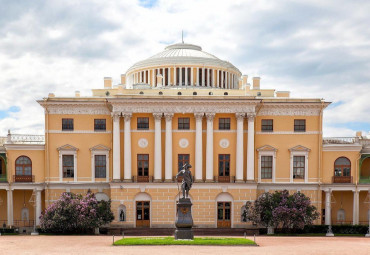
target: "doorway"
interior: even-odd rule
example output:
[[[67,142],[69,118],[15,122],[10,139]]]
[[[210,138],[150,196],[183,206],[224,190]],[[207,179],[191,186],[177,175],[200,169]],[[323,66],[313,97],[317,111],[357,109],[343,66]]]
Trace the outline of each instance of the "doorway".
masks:
[[[217,202],[217,227],[220,228],[231,228],[231,202]]]
[[[137,201],[136,204],[136,227],[141,228],[146,228],[150,227],[150,202],[148,201]]]

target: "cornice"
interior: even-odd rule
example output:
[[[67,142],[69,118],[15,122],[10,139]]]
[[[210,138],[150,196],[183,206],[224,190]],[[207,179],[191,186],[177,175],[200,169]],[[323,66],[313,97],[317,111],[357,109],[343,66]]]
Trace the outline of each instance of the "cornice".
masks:
[[[264,103],[257,115],[260,116],[280,116],[284,115],[295,116],[316,116],[320,115],[321,110],[326,107],[326,105],[323,107],[321,103],[292,102],[282,102],[280,103],[268,103],[266,104]]]
[[[10,150],[41,150],[41,151],[45,150],[45,145],[43,144],[5,144],[4,146],[7,151]]]
[[[83,114],[106,115],[110,115],[111,111],[108,108],[105,102],[98,102],[76,101],[71,101],[69,102],[65,101],[57,102],[53,102],[39,101],[40,105],[44,108],[46,113],[51,114]]]

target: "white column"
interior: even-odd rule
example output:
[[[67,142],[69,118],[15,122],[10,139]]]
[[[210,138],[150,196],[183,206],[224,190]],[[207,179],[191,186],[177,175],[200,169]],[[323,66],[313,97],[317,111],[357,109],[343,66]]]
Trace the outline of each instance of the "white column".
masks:
[[[212,87],[216,87],[216,78],[215,71],[217,70],[212,69]]]
[[[171,84],[171,68],[168,68],[168,82],[167,83],[169,87]]]
[[[253,113],[249,113],[248,116],[248,134],[247,153],[247,181],[254,181],[254,124],[255,114]]]
[[[195,180],[198,181],[202,181],[203,179],[203,174],[202,176],[203,168],[203,156],[202,137],[202,121],[204,114],[205,113],[194,113],[195,118],[196,122],[196,128],[195,147]]]
[[[7,222],[8,226],[12,226],[13,224],[13,190],[9,189],[7,191]]]
[[[194,84],[194,69],[195,68],[191,67],[191,80],[189,84],[193,86]]]
[[[213,122],[215,115],[215,113],[206,113],[207,121],[207,127],[206,154],[206,181],[210,182],[213,181]]]
[[[224,78],[224,71],[221,70],[221,86],[219,87],[223,88]]]
[[[162,87],[166,86],[165,85],[165,68],[162,68]]]
[[[219,74],[219,70],[216,70],[217,73],[216,74],[217,79],[216,82],[216,86],[218,89],[219,85],[219,77],[220,79]]]
[[[124,120],[124,181],[128,182],[132,181],[132,177],[131,150],[131,120],[132,114],[130,113],[125,113],[123,114]]]
[[[331,191],[330,189],[325,191],[325,225],[331,225]]]
[[[182,67],[179,67],[179,86],[182,86]]]
[[[208,67],[206,73],[207,71],[207,87],[210,87],[210,70]]]
[[[152,82],[151,80],[152,87],[155,87],[156,85],[155,77],[156,79],[155,73],[155,69],[152,69]]]
[[[164,115],[166,120],[165,149],[165,181],[167,182],[171,182],[172,180],[172,119],[174,115],[173,113],[165,113]]]
[[[117,112],[112,114],[113,120],[113,180],[120,181],[120,116]]]
[[[162,113],[153,113],[153,114],[155,121],[155,135],[154,162],[154,181],[159,182],[163,181],[162,180],[162,159],[161,140],[161,123]]]
[[[236,181],[240,182],[243,181],[243,125],[245,113],[236,113],[237,124],[237,128],[236,147]]]
[[[146,76],[146,71],[143,71],[143,74],[144,78],[143,76],[144,83],[147,83]]]
[[[41,197],[41,190],[36,190],[36,202],[35,200],[36,206],[35,204],[36,208],[36,226],[39,226],[40,224],[41,209],[41,202],[42,204]]]
[[[353,191],[353,225],[358,225],[359,223],[359,191],[355,190],[357,191]]]
[[[189,68],[185,67],[185,86],[189,85],[188,84],[188,69]]]
[[[203,66],[202,71],[202,77],[201,75],[202,82],[202,86],[205,86],[205,69]]]
[[[196,86],[199,86],[199,67],[197,67],[196,81]]]
[[[176,80],[177,78],[176,73],[176,69],[178,68],[174,67],[174,83],[172,84],[177,85],[177,81]]]

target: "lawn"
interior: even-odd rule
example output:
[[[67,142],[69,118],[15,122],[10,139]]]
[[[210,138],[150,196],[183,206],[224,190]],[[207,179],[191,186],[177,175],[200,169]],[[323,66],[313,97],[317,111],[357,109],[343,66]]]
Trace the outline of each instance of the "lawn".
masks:
[[[194,240],[175,240],[174,237],[144,237],[140,238],[124,238],[119,240],[114,243],[114,245],[172,245],[204,245],[227,246],[254,246],[257,244],[249,239],[241,238],[220,238],[202,237],[194,238]]]

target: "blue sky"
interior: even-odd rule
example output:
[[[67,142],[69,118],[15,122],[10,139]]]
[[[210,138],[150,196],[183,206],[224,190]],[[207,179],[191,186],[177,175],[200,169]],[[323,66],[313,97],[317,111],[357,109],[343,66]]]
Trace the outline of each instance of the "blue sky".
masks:
[[[182,1],[169,0],[85,1],[71,0],[59,1],[55,0],[13,1],[0,0],[0,83],[2,94],[0,101],[0,136],[4,136],[9,128],[15,133],[42,133],[44,126],[43,109],[34,101],[47,96],[50,91],[59,96],[73,96],[76,90],[81,91],[82,96],[91,96],[91,89],[103,87],[103,77],[110,75],[117,84],[121,74],[137,61],[147,58],[162,50],[168,44],[181,41],[181,31],[184,30],[184,41],[202,46],[203,50],[232,63],[250,77],[261,76],[261,88],[272,88],[291,91],[291,97],[323,98],[333,103],[324,112],[324,136],[353,136],[358,129],[368,134],[370,130],[370,118],[368,113],[370,105],[370,29],[369,1],[329,1],[313,0],[307,1],[281,0],[241,1],[192,0]]]

